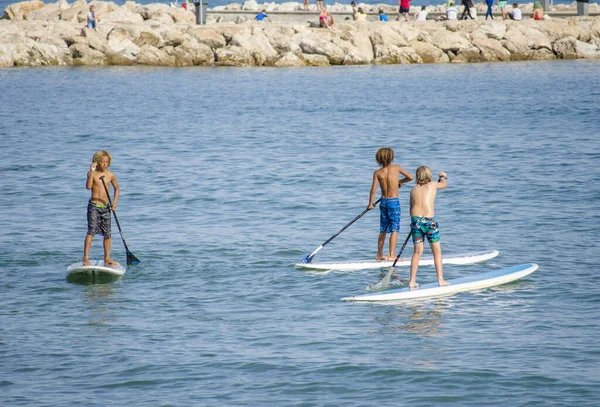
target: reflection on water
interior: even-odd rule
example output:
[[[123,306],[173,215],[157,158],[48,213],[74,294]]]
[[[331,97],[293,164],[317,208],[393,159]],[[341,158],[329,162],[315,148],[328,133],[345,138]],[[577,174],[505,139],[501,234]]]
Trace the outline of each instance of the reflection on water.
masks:
[[[117,281],[121,277],[103,273],[92,274],[80,273],[76,273],[67,275],[67,282],[72,284],[83,285],[110,284]]]
[[[443,328],[442,319],[444,310],[450,308],[450,303],[448,298],[439,299],[407,304],[406,302],[396,302],[397,307],[390,307],[389,311],[385,312],[381,318],[375,318],[379,323],[385,327],[422,336],[442,336],[448,333],[440,328]],[[394,304],[394,302],[385,302],[386,305]]]
[[[114,314],[112,311],[113,305],[117,302],[114,296],[114,286],[110,284],[103,284],[101,285],[89,285],[84,290],[84,302],[87,306],[90,313],[89,323],[93,325],[106,325],[114,320]]]

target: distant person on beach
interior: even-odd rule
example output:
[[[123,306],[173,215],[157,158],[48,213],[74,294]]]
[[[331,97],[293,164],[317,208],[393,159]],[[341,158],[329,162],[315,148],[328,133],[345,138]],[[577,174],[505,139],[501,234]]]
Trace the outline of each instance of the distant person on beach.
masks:
[[[271,21],[266,12],[267,11],[263,9],[262,11],[255,16],[255,20],[261,22],[265,20],[267,20],[268,22],[272,22]]]
[[[405,21],[409,21],[410,5],[410,0],[399,0],[399,10],[398,15],[396,21],[400,21],[401,16],[404,16]]]
[[[448,20],[457,20],[458,13],[458,9],[454,6],[454,1],[449,1],[448,4],[446,11],[446,15],[443,15],[438,18],[439,21]]]
[[[494,0],[486,0],[487,9],[486,14],[486,21],[488,18],[488,16],[492,18],[490,19],[494,19],[492,12],[492,8],[494,3]]]
[[[303,9],[304,11],[308,11],[309,9],[309,0],[303,0]]]
[[[86,27],[92,29],[96,29],[97,23],[100,21],[98,17],[96,17],[95,12],[95,5],[91,5],[89,8],[89,11],[87,15],[87,22]]]
[[[111,211],[116,210],[117,204],[119,197],[120,191],[115,174],[108,170],[112,160],[112,157],[108,151],[100,150],[95,153],[87,175],[86,189],[91,190],[91,196],[87,208],[88,231],[84,243],[83,265],[90,265],[89,257],[89,253],[94,235],[98,234],[104,236],[104,266],[115,266],[120,264],[110,259],[111,243]],[[109,199],[106,192],[105,185],[107,189],[112,185],[114,189],[114,197],[112,201],[112,208],[109,204]]]
[[[359,7],[356,14],[354,18],[355,21],[366,21],[366,14],[361,7]]]
[[[379,9],[379,21],[388,22],[388,18],[386,14],[384,13],[383,9]]]
[[[465,7],[461,16],[461,20],[464,20],[468,18],[473,19],[471,12],[472,0],[462,0],[461,4]]]
[[[416,275],[419,265],[420,259],[423,253],[424,239],[427,238],[432,251],[439,287],[451,284],[443,279],[442,256],[439,233],[439,227],[437,222],[434,218],[434,206],[437,190],[447,188],[446,173],[441,170],[439,174],[440,182],[432,182],[432,174],[430,168],[426,166],[420,166],[416,172],[416,180],[417,184],[411,189],[410,196],[411,232],[413,240],[414,248],[411,263],[410,276],[408,286],[411,289],[419,286],[416,282]]]
[[[355,2],[353,1],[351,2],[352,14],[352,20],[356,20],[356,15],[358,11],[358,7],[357,7]]]
[[[317,0],[316,5],[318,10],[322,10],[324,8],[323,1],[324,0]]]
[[[333,16],[329,13],[326,7],[323,7],[320,13],[319,18],[319,23],[320,27],[324,28],[328,28],[332,26],[333,26],[334,22]]]
[[[414,17],[416,21],[426,21],[427,19],[427,15],[428,13],[426,9],[426,6],[421,6],[421,10],[419,12],[415,13]]]
[[[401,209],[398,194],[400,188],[402,184],[412,181],[415,178],[410,173],[398,165],[392,164],[394,157],[394,151],[390,148],[380,148],[376,154],[376,161],[382,167],[373,173],[373,180],[369,200],[368,209],[374,209],[374,201],[378,184],[381,190],[380,213],[380,232],[378,238],[378,249],[376,260],[378,261],[395,260],[395,249],[400,226]],[[387,233],[390,233],[389,246],[389,251],[387,256],[383,256],[383,250]],[[405,177],[402,179],[398,178],[401,173]]]
[[[522,16],[522,12],[520,8],[519,7],[518,3],[514,3],[512,6],[512,9],[508,14],[511,20],[519,21],[523,19]]]
[[[500,9],[502,14],[502,18],[505,20],[509,18],[506,10],[507,0],[499,0],[498,3],[498,5]]]
[[[533,11],[532,16],[534,20],[543,20],[544,18],[544,11],[542,6],[540,2],[538,1],[536,1],[533,6]]]

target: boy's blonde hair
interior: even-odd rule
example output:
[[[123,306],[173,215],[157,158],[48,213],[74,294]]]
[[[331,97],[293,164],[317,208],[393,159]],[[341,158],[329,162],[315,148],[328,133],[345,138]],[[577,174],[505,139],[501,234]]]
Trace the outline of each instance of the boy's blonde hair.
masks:
[[[104,157],[108,157],[108,166],[110,166],[112,161],[112,157],[110,153],[108,151],[104,150],[100,150],[96,152],[93,157],[93,162],[97,163],[100,160]]]
[[[419,185],[424,185],[432,181],[432,174],[430,168],[426,166],[421,166],[417,168],[416,173],[416,183]]]
[[[391,148],[385,147],[387,148],[381,148],[377,151],[376,155],[376,159],[377,163],[383,167],[391,165],[394,159],[394,152]]]

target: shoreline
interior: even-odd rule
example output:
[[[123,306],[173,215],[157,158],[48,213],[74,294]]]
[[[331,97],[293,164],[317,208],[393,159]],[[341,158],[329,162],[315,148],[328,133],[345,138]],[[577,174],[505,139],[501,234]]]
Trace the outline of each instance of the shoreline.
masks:
[[[287,67],[342,65],[493,62],[529,60],[576,59],[600,59],[600,17],[580,17],[556,18],[540,21],[529,19],[518,21],[496,19],[492,21],[470,20],[408,22],[346,21],[336,15],[336,24],[330,29],[315,27],[316,13],[298,12],[305,23],[263,23],[254,21],[216,22],[201,26],[195,24],[194,12],[159,4],[142,6],[131,1],[120,7],[108,2],[94,2],[101,21],[96,30],[83,28],[89,5],[83,0],[70,4],[63,0],[45,5],[40,1],[18,3],[11,10],[13,18],[0,20],[0,67],[27,66],[66,66],[139,65],[180,67],[197,65],[206,66],[262,66]]]

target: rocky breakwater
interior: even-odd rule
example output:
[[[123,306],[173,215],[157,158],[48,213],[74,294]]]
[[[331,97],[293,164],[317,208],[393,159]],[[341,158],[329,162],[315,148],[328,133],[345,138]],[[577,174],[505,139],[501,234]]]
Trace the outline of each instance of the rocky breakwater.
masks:
[[[95,2],[97,13],[101,19],[98,30],[83,28],[88,5],[83,1],[69,4],[62,0],[49,5],[36,1],[15,4],[9,20],[0,20],[0,66],[81,65],[120,65],[181,66],[201,65],[220,66],[271,66],[282,67],[372,64],[445,63],[588,58],[600,58],[600,18],[581,18],[490,22],[482,21],[371,22],[351,22],[334,25],[332,29],[313,28],[306,25],[265,24],[253,22],[238,24],[227,23],[195,26],[192,12],[156,4],[143,6],[129,1],[120,7],[108,2]]]

